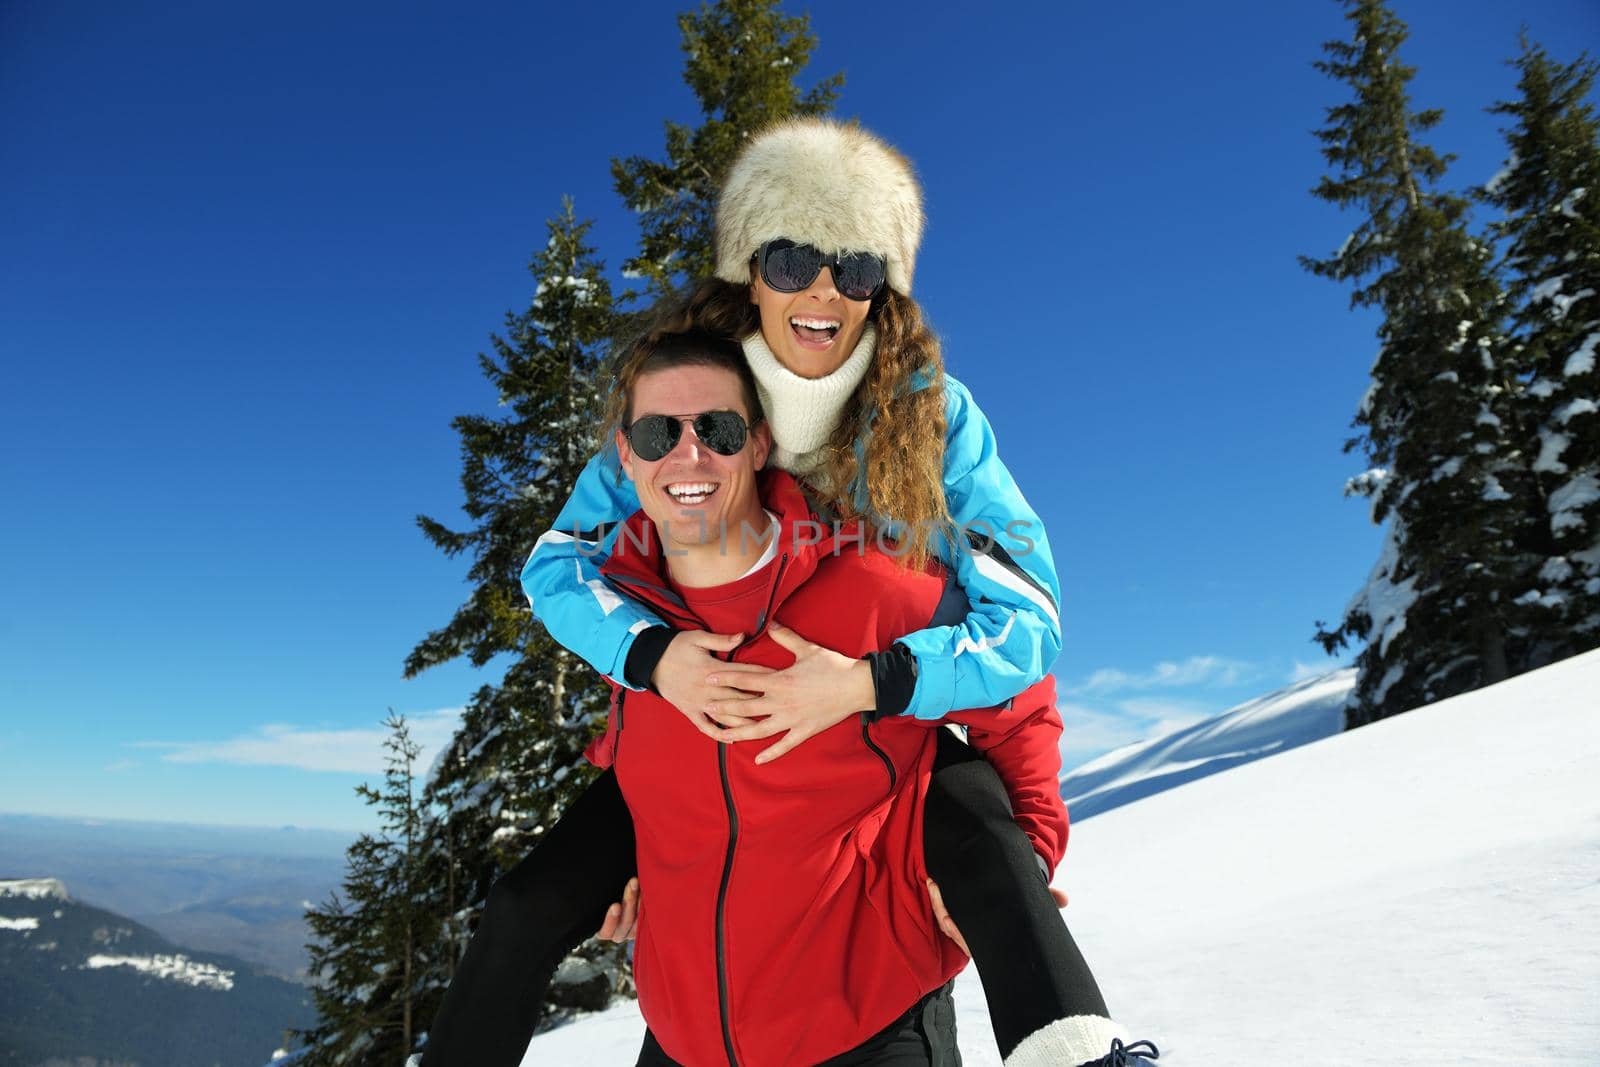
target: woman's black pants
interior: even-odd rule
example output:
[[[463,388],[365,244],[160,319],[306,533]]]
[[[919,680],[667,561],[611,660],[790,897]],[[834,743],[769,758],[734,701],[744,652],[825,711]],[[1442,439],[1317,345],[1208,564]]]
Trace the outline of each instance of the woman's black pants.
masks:
[[[562,958],[600,927],[607,909],[636,871],[634,826],[612,771],[607,771],[573,804],[532,853],[493,885],[481,919],[429,1032],[422,1067],[517,1067],[531,1038],[548,984]],[[972,953],[984,986],[998,1047],[1006,1057],[1022,1039],[1055,1019],[1075,1015],[1108,1015],[1098,987],[1057,911],[1028,839],[1014,823],[1004,788],[989,763],[942,727],[925,815],[925,862]]]

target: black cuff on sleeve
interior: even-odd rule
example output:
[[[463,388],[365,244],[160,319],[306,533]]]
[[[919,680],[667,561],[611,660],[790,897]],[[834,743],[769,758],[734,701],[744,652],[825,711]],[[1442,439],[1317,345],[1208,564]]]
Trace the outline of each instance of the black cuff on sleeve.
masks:
[[[678,631],[671,626],[654,626],[638,634],[630,648],[624,664],[624,680],[631,688],[655,690],[650,681],[654,670],[672,639],[677,635]]]
[[[870,652],[864,657],[871,667],[876,697],[875,708],[869,715],[871,722],[885,717],[903,714],[911,701],[917,677],[917,664],[914,654],[903,644],[897,642],[884,652]]]

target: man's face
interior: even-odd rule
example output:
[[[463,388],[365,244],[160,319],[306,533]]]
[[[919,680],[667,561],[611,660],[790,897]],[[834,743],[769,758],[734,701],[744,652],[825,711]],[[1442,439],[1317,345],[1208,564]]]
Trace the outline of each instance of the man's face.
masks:
[[[699,441],[691,426],[693,416],[711,411],[732,411],[749,421],[739,378],[732,372],[718,367],[684,366],[647,373],[635,381],[630,415],[634,422],[647,415],[689,416],[680,425],[680,437],[668,455],[650,462],[634,454],[625,435],[617,433],[617,446],[622,466],[635,485],[643,510],[661,533],[664,544],[684,547],[719,542],[724,530],[729,545],[737,545],[741,522],[749,523],[754,532],[767,528],[756,488],[756,475],[766,461],[771,441],[765,422],[749,432],[743,449],[731,456],[720,455]]]

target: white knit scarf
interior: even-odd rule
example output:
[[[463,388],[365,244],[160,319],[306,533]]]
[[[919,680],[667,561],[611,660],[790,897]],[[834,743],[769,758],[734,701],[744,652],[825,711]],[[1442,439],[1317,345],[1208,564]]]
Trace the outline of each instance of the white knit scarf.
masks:
[[[822,378],[808,379],[789,371],[773,354],[759,330],[743,340],[743,349],[756,381],[759,397],[774,439],[772,462],[782,469],[804,476],[819,467],[825,457],[824,447],[837,426],[845,404],[866,374],[875,348],[876,331],[868,322],[853,353],[839,368]]]

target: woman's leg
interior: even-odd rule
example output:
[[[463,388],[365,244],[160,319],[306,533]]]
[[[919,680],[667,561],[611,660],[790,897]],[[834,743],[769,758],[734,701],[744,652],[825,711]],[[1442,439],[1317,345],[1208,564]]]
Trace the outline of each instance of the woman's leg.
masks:
[[[940,728],[936,761],[925,809],[925,857],[930,876],[937,882],[946,907],[970,948],[983,983],[995,1036],[1002,1056],[1008,1058],[1031,1036],[1021,1059],[1035,1046],[1047,1043],[1052,1057],[1037,1062],[1079,1064],[1105,1057],[1113,1037],[1128,1038],[1110,1021],[1105,1002],[1090,970],[1062,920],[1029,839],[1014,822],[1005,789],[990,764],[947,729]]]
[[[558,964],[570,951],[599,928],[608,907],[636,871],[634,827],[613,771],[608,770],[573,804],[530,854],[493,884],[481,919],[429,1032],[422,1059],[423,1067],[513,1067],[520,1063],[533,1032],[545,991]]]

